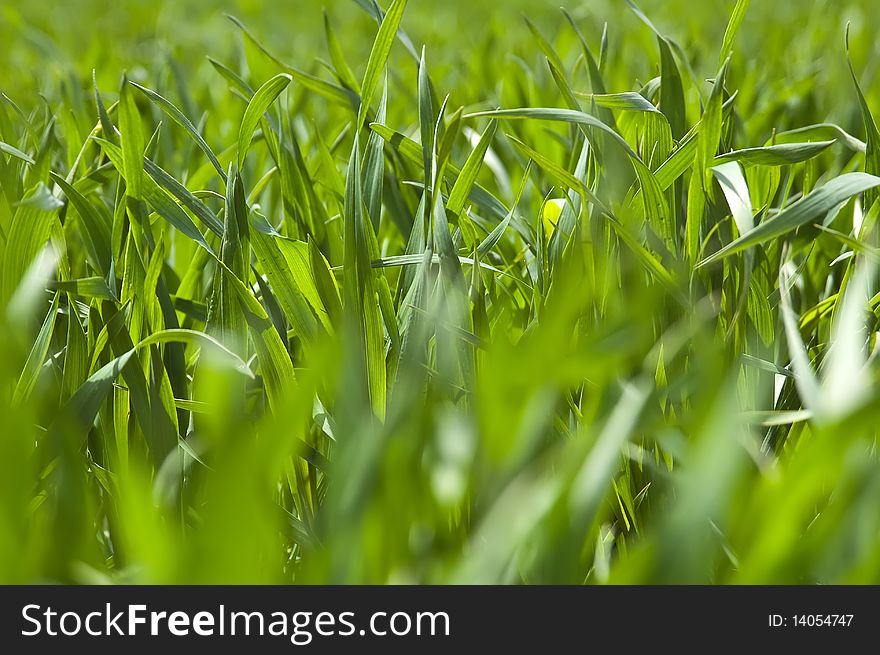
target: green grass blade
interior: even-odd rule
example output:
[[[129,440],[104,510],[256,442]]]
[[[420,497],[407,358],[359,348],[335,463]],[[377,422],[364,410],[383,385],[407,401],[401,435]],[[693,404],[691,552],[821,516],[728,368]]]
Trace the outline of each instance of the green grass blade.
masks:
[[[35,165],[35,160],[30,156],[11,145],[0,140],[0,152],[8,154],[30,165]]]
[[[221,178],[226,182],[226,174],[216,156],[206,142],[197,129],[181,110],[168,100],[159,94],[130,80],[130,84],[144,93],[149,100],[155,104],[167,115],[175,122],[182,127],[204,153],[217,171]]]
[[[292,80],[290,75],[282,73],[270,79],[259,88],[249,102],[240,126],[238,136],[238,163],[239,169],[243,168],[245,157],[252,141],[254,132],[260,121],[271,105]]]
[[[732,54],[734,41],[747,12],[751,0],[737,0],[736,4],[723,36],[722,45],[719,57],[719,67]]]
[[[491,120],[484,130],[477,145],[468,157],[449,195],[447,203],[447,210],[454,215],[461,214],[465,203],[477,178],[485,156],[497,130],[497,121]]]
[[[361,87],[361,101],[358,116],[358,126],[363,125],[379,83],[381,74],[385,67],[408,0],[394,0],[383,19],[370,53]]]
[[[865,172],[874,175],[880,175],[880,133],[863,93],[854,69],[849,52],[849,24],[847,24],[845,38],[845,50],[847,62],[856,92],[862,117],[866,131]],[[865,197],[867,209],[871,207],[880,196],[880,191],[873,189],[866,191]]]
[[[715,78],[712,91],[700,122],[696,160],[696,167],[702,176],[704,192],[709,193],[711,185],[711,173],[710,168],[717,152],[721,136],[723,119],[722,112],[723,91],[729,60],[726,60],[719,71]]]
[[[131,87],[128,83],[127,78],[123,77],[119,106],[119,126],[121,135],[122,169],[126,182],[126,191],[129,196],[136,199],[141,199],[143,192],[143,171],[144,141],[140,116],[132,94]]]
[[[761,165],[766,166],[779,166],[803,162],[819,155],[836,141],[820,141],[816,142],[781,144],[762,147],[747,148],[726,153],[715,157],[712,163],[712,167],[729,162],[737,162],[745,166]]]
[[[578,93],[579,96],[590,100],[594,102],[600,107],[617,110],[659,113],[658,109],[642,95],[636,92],[625,92],[623,93],[601,94],[590,94]]]
[[[91,260],[96,269],[102,276],[106,276],[109,271],[111,255],[110,240],[110,227],[101,215],[84,196],[60,176],[52,172],[50,174],[53,180],[61,189],[75,208],[80,217],[85,229],[85,243],[89,251]]]
[[[783,235],[823,215],[855,195],[880,186],[880,177],[858,172],[844,174],[831,180],[808,195],[782,210],[779,214],[761,223],[749,233],[742,236],[697,264],[701,267]]]
[[[56,293],[51,304],[49,311],[41,327],[13,392],[13,405],[20,405],[28,399],[35,387],[41,370],[48,354],[58,312],[60,293]]]
[[[330,23],[330,19],[326,8],[323,13],[324,23],[325,37],[332,62],[336,73],[341,83],[356,93],[360,94],[360,86],[355,78],[353,73],[346,60],[340,43]]]

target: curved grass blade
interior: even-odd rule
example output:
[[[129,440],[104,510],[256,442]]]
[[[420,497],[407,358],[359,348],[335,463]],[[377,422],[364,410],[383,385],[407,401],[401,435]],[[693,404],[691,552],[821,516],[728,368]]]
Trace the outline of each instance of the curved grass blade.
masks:
[[[206,142],[197,129],[181,110],[168,100],[159,94],[130,80],[129,84],[138,89],[150,100],[159,107],[170,118],[184,129],[208,158],[225,183],[226,180],[226,174],[216,156]]]
[[[144,183],[145,199],[155,210],[161,216],[177,229],[197,243],[213,255],[211,248],[198,228],[182,208],[174,202],[173,198],[158,185],[150,176],[145,176]],[[95,141],[101,145],[102,149],[120,173],[125,175],[121,151],[119,147],[101,138],[93,137]],[[141,160],[147,161],[142,155]]]
[[[19,159],[32,166],[36,163],[34,159],[25,153],[11,145],[0,140],[0,152],[3,152]]]
[[[254,132],[261,119],[271,105],[292,80],[291,76],[285,73],[281,73],[270,79],[259,88],[249,102],[240,126],[238,138],[238,165],[239,169],[243,168],[244,161],[253,138]]]
[[[751,0],[737,0],[737,3],[730,18],[723,37],[721,50],[719,57],[719,67],[730,55],[733,49],[733,43],[741,25],[744,19]]]
[[[167,343],[184,343],[198,346],[207,345],[232,364],[232,368],[250,378],[254,377],[253,373],[244,361],[217,340],[202,332],[185,329],[170,329],[153,333],[122,354],[116,357],[93,374],[81,385],[59,413],[53,427],[64,429],[71,418],[75,418],[84,430],[93,422],[106,396],[113,387],[115,381],[139,351],[149,346]]]
[[[825,141],[769,145],[771,146],[749,148],[733,151],[716,156],[712,162],[712,167],[729,162],[737,162],[745,166],[763,165],[768,166],[778,166],[803,162],[820,154],[835,142],[834,140]]]
[[[815,139],[822,140],[834,140],[841,143],[854,152],[866,152],[866,143],[848,133],[836,124],[830,123],[820,123],[776,133],[774,139],[775,143],[780,144],[809,142]]]
[[[646,214],[648,219],[657,229],[659,233],[671,239],[671,228],[668,224],[668,209],[662,189],[653,173],[622,136],[603,122],[588,114],[576,110],[549,108],[518,108],[478,112],[466,115],[465,119],[482,116],[510,119],[530,119],[565,122],[595,128],[609,135],[629,156],[641,184]]]
[[[880,177],[854,171],[835,178],[784,209],[776,216],[765,221],[749,232],[698,263],[696,267],[702,267],[787,233],[823,215],[855,195],[880,186]]]
[[[86,233],[84,241],[97,268],[102,276],[106,276],[109,270],[111,261],[110,228],[96,209],[86,198],[62,177],[53,172],[49,172],[53,180],[58,185],[74,207],[79,215]]]
[[[644,112],[660,113],[659,109],[638,92],[629,92],[605,94],[600,94],[594,93],[590,94],[577,92],[576,95],[590,100],[594,102],[600,107],[611,109]]]
[[[866,131],[865,168],[865,172],[874,175],[880,175],[880,133],[863,93],[853,66],[849,51],[849,23],[847,23],[845,34],[845,50],[847,62],[856,91],[862,116]],[[880,197],[880,191],[872,189],[865,192],[866,208],[871,208],[876,200]]]
[[[170,193],[182,204],[186,207],[210,229],[216,236],[222,236],[223,230],[222,222],[217,217],[204,203],[184,186],[163,169],[149,159],[144,157],[144,166],[147,173],[153,180]],[[224,181],[227,176],[224,172]]]

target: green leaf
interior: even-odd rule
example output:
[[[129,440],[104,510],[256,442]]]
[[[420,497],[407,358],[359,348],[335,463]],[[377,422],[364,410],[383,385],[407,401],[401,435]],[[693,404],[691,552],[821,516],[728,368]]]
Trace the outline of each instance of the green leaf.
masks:
[[[215,272],[211,300],[206,328],[208,332],[214,334],[233,351],[242,354],[246,351],[247,323],[240,302],[240,294],[234,289],[230,275],[243,283],[248,279],[250,256],[250,245],[248,224],[243,185],[233,163],[229,169],[224,220],[224,230],[218,262],[223,264],[223,268],[218,268]]]
[[[813,158],[828,148],[836,141],[821,141],[817,142],[782,144],[760,147],[748,148],[729,152],[715,157],[712,163],[712,167],[729,162],[737,162],[745,166],[761,165],[768,166],[778,166],[797,163]]]
[[[695,170],[690,176],[688,184],[686,215],[685,242],[685,249],[690,263],[695,264],[699,259],[701,245],[702,229],[706,207],[706,195],[703,189],[702,178]]]
[[[363,367],[361,374],[372,409],[377,417],[384,420],[386,407],[386,377],[384,337],[381,319],[377,304],[374,277],[370,263],[370,238],[368,233],[373,227],[364,215],[358,139],[355,139],[349,164],[344,207],[344,311],[351,325],[355,326],[355,335],[358,341],[357,351],[363,359],[360,363]]]
[[[374,232],[378,232],[380,225],[385,168],[384,145],[383,139],[376,133],[370,130],[364,155],[362,172],[363,178],[364,207],[371,221]],[[387,102],[387,83],[386,83],[377,114],[377,120],[381,122],[385,121]]]
[[[253,134],[260,121],[270,106],[293,79],[290,75],[282,73],[275,76],[269,80],[259,88],[251,99],[247,107],[240,126],[238,137],[238,163],[239,169],[243,168],[245,158],[253,138]]]
[[[785,266],[779,266],[780,309],[788,345],[788,349],[794,376],[794,381],[804,407],[815,415],[821,412],[821,394],[819,384],[812,366],[798,326],[798,318],[791,304],[790,291],[793,283],[790,279]]]
[[[737,0],[737,3],[729,21],[723,37],[721,50],[719,57],[719,67],[724,63],[730,55],[733,49],[733,43],[737,33],[744,19],[751,0]]]
[[[485,156],[497,130],[497,121],[492,119],[484,130],[477,145],[468,157],[449,195],[447,203],[447,210],[455,215],[461,214],[465,203],[476,180]]]
[[[741,236],[752,230],[754,226],[754,218],[748,186],[739,165],[735,162],[729,162],[713,167],[712,171],[720,185],[730,208],[736,225]]]
[[[76,305],[73,297],[68,294],[67,335],[62,376],[62,400],[66,402],[88,375],[88,345],[87,340],[80,317],[76,312]]]
[[[130,80],[130,84],[142,92],[167,115],[175,122],[183,128],[208,158],[223,180],[226,181],[226,174],[216,156],[191,121],[171,102],[159,94]]]
[[[23,370],[20,375],[13,394],[13,405],[18,406],[27,400],[35,387],[39,375],[47,356],[56,321],[60,294],[56,293],[40,330],[32,347]]]
[[[34,159],[20,150],[0,140],[0,152],[3,152],[19,159],[30,165],[36,165]]]
[[[115,142],[116,138],[116,134],[108,113],[103,101],[97,84],[96,71],[92,68],[92,77],[94,97],[99,118],[99,123],[101,128],[101,132],[105,138]]]
[[[673,55],[668,41],[659,35],[657,35],[661,58],[661,75],[660,108],[668,120],[671,130],[674,139],[680,139],[685,132],[686,122],[686,110],[684,94],[681,76]]]
[[[7,236],[3,259],[0,265],[0,297],[4,304],[10,299],[32,263],[48,242],[53,228],[57,223],[57,207],[47,211],[32,203],[23,202],[16,210]],[[49,192],[42,182],[25,195],[25,201]]]
[[[865,172],[874,175],[880,175],[880,133],[863,93],[853,66],[849,51],[849,23],[847,23],[845,35],[845,48],[847,62],[856,91],[862,116],[866,131]],[[880,191],[872,189],[865,193],[866,208],[870,208],[880,196]]]
[[[297,334],[308,344],[313,342],[317,333],[317,323],[309,305],[300,289],[300,287],[279,247],[283,241],[278,241],[274,237],[254,231],[251,236],[255,254],[263,270],[284,313]]]
[[[701,267],[775,238],[791,231],[824,215],[853,196],[880,185],[880,177],[858,172],[845,174],[833,179],[821,187],[782,210],[778,215],[766,220],[755,228],[697,264]]]
[[[342,305],[337,284],[332,274],[329,264],[320,251],[314,241],[310,240],[308,244],[309,252],[308,251],[310,269],[321,304],[326,310],[328,317],[328,327],[334,325],[342,317]]]
[[[290,75],[300,84],[307,89],[330,101],[347,108],[356,109],[359,105],[359,96],[354,92],[348,89],[336,85],[319,78],[304,71],[289,67],[285,67],[286,72]]]
[[[341,82],[343,84],[356,93],[360,93],[360,86],[354,76],[347,62],[339,42],[332,28],[326,7],[323,12],[325,35],[329,52],[337,76]]]
[[[85,244],[89,251],[90,258],[97,270],[102,276],[106,276],[109,272],[111,256],[110,239],[110,227],[104,218],[86,198],[63,178],[53,172],[50,172],[52,179],[59,186],[79,215],[85,230]]]
[[[52,284],[53,289],[90,299],[94,298],[110,300],[118,300],[118,299],[103,277],[88,277],[62,281],[57,281]]]
[[[433,128],[435,119],[434,113],[432,89],[426,63],[425,50],[423,46],[418,71],[418,105],[420,144],[420,149],[426,185],[434,182],[432,168],[432,157],[434,132]],[[372,128],[379,123],[373,122],[370,128],[388,141],[388,137],[379,131]],[[410,147],[410,144],[401,141],[397,144]],[[419,220],[423,219],[420,214]]]
[[[592,94],[578,93],[577,95],[591,100],[601,107],[618,110],[658,113],[660,112],[652,103],[639,93],[635,92],[622,92],[624,93],[602,94]]]
[[[176,328],[155,332],[139,342],[134,349],[138,350],[153,345],[168,343],[181,343],[203,348],[214,355],[226,360],[230,367],[247,377],[253,379],[254,375],[247,363],[217,340],[204,332],[188,329]]]
[[[719,71],[715,78],[712,91],[701,119],[698,136],[698,146],[696,156],[696,166],[702,177],[704,192],[709,193],[712,175],[710,169],[717,152],[722,131],[722,107],[724,83],[730,60],[726,60]]]
[[[168,173],[149,159],[144,158],[144,165],[147,172],[159,186],[165,189],[198,218],[217,236],[222,236],[223,230],[223,224],[209,208],[182,184],[176,180]],[[224,172],[224,181],[227,176]]]
[[[122,157],[122,169],[126,182],[126,194],[136,199],[141,199],[143,192],[143,171],[144,141],[140,117],[127,78],[123,77],[122,87],[120,92],[119,111]]]
[[[832,123],[820,123],[776,133],[773,141],[778,144],[809,142],[815,140],[835,140],[855,152],[866,152],[866,144],[845,131],[837,125]]]
[[[156,211],[159,215],[184,234],[213,255],[213,253],[204,236],[183,209],[175,203],[172,197],[166,192],[149,176],[145,176],[142,181],[144,198]],[[122,153],[118,147],[108,141],[99,138],[95,138],[105,153],[120,173],[125,177],[126,173],[122,159]],[[148,161],[141,156],[141,161]]]
[[[416,254],[407,254],[403,255],[396,255],[384,257],[371,261],[372,268],[382,268],[400,266],[408,266],[419,265],[424,262],[424,255]],[[496,273],[503,274],[502,270],[481,261],[479,265],[482,269]],[[457,256],[458,261],[462,264],[473,265],[477,262],[472,258],[463,256]],[[441,261],[440,255],[435,253],[432,257],[431,262],[438,265]]]
[[[372,47],[361,86],[361,100],[358,118],[358,126],[363,125],[379,83],[381,74],[385,67],[408,0],[394,0],[384,17]]]
[[[246,81],[228,67],[220,62],[208,56],[207,59],[218,73],[225,79],[234,90],[239,92],[246,100],[253,96],[254,90]]]

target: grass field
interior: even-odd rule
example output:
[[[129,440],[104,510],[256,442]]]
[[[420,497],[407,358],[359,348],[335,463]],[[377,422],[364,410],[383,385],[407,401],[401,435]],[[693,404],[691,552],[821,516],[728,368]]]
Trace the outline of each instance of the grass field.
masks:
[[[550,0],[500,3],[366,0],[112,3],[84,0],[46,5],[13,1],[0,8],[0,412],[0,583],[880,583],[880,469],[877,452],[880,217],[880,93],[874,0],[780,2],[653,0],[573,3],[562,11]]]

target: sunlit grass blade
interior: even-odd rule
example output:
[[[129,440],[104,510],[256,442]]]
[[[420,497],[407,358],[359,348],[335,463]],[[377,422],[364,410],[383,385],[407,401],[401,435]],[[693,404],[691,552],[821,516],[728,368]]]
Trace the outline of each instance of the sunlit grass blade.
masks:
[[[712,162],[712,166],[734,161],[746,166],[760,165],[767,166],[778,166],[803,162],[820,154],[835,142],[831,141],[782,144],[736,150],[716,156]]]
[[[749,8],[750,0],[737,0],[736,4],[730,18],[723,37],[722,44],[719,56],[719,66],[730,56],[733,49],[734,41]]]
[[[138,89],[143,93],[167,115],[179,125],[184,128],[187,133],[204,153],[224,181],[226,180],[226,174],[216,156],[213,152],[197,129],[181,110],[168,100],[156,92],[151,90],[132,81],[128,81],[131,85]]]
[[[271,105],[292,80],[291,76],[287,74],[279,74],[269,80],[259,88],[249,102],[241,123],[238,134],[238,163],[239,169],[243,168],[245,158],[253,138],[253,134],[260,121]]]
[[[384,69],[407,4],[407,0],[394,0],[384,16],[369,56],[361,87],[360,107],[358,117],[358,124],[363,125],[379,83],[381,74]]]
[[[734,254],[783,235],[823,215],[853,196],[880,185],[880,178],[864,173],[854,172],[845,174],[835,178],[805,197],[782,210],[779,214],[764,221],[754,229],[698,263],[697,267],[702,267]]]
[[[126,191],[129,196],[135,199],[141,199],[143,192],[143,159],[145,147],[140,115],[133,97],[131,87],[128,83],[127,78],[123,77],[119,106],[119,127],[121,135],[122,168],[126,181]]]

